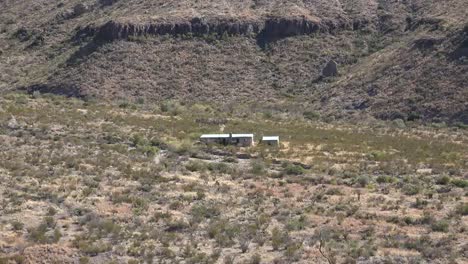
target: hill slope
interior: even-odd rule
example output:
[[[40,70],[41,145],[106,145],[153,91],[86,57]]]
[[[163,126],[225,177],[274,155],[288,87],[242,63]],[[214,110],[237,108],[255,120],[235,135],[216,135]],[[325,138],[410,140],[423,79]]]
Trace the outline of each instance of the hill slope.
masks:
[[[134,99],[157,100],[176,99],[186,101],[216,101],[224,103],[249,102],[259,101],[303,106],[303,110],[320,112],[323,116],[346,117],[363,114],[385,119],[417,119],[468,123],[468,61],[468,33],[466,3],[459,0],[441,1],[385,1],[381,0],[339,1],[312,0],[302,1],[234,1],[119,1],[115,0],[83,1],[66,0],[58,4],[47,1],[22,0],[1,2],[0,29],[1,65],[0,90],[23,89],[77,96],[110,99]],[[322,69],[331,59],[339,63],[339,75],[332,78],[322,78]]]

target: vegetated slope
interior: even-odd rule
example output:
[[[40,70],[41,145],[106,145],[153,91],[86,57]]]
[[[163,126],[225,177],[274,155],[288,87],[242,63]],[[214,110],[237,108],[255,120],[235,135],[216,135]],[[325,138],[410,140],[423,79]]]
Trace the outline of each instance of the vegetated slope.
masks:
[[[439,1],[333,1],[317,0],[284,2],[280,1],[129,1],[102,0],[85,2],[65,1],[58,5],[47,1],[6,1],[1,4],[3,11],[0,18],[2,56],[0,89],[22,88],[78,96],[87,96],[111,99],[131,99],[162,100],[172,98],[183,100],[228,102],[287,101],[293,104],[301,104],[309,111],[316,111],[325,116],[344,117],[362,113],[385,119],[412,119],[460,121],[468,124],[468,84],[467,61],[468,49],[467,4],[461,0]],[[321,78],[322,68],[331,59],[339,63],[339,76],[332,78]]]

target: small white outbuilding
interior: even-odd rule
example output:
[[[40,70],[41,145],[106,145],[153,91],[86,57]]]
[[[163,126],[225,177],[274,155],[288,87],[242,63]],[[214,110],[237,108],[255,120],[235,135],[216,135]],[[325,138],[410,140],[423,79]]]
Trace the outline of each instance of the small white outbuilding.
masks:
[[[264,136],[262,139],[262,144],[264,144],[272,146],[279,146],[279,136]]]

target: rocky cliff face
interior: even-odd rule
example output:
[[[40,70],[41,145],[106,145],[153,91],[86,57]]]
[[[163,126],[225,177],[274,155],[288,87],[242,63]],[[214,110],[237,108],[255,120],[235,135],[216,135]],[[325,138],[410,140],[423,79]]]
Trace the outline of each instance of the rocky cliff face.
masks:
[[[317,32],[326,33],[331,33],[340,30],[356,30],[366,26],[369,21],[354,21],[356,22],[342,21],[313,20],[302,17],[272,17],[262,20],[217,19],[207,19],[196,17],[188,20],[169,22],[165,21],[159,22],[137,23],[120,22],[112,20],[98,27],[86,27],[84,30],[78,31],[77,35],[87,35],[91,34],[95,35],[95,40],[107,42],[141,36],[155,36],[170,35],[174,36],[183,35],[189,35],[200,36],[204,35],[231,36],[243,36],[256,37],[258,43],[262,45],[266,43],[276,41],[280,39],[295,36],[312,34]]]

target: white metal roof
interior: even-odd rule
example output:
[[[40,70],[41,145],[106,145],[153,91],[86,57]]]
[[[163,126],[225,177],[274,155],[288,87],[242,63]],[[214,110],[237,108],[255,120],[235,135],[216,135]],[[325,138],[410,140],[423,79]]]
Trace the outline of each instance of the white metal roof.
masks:
[[[231,136],[228,134],[206,134],[204,135],[203,135],[199,138],[228,138]]]
[[[230,134],[205,134],[200,137],[201,138],[229,138],[230,136]],[[253,138],[254,136],[254,134],[232,134],[232,138]]]
[[[262,139],[262,141],[279,141],[279,136],[264,136]]]
[[[235,138],[253,138],[254,136],[254,134],[232,134],[232,137]]]

